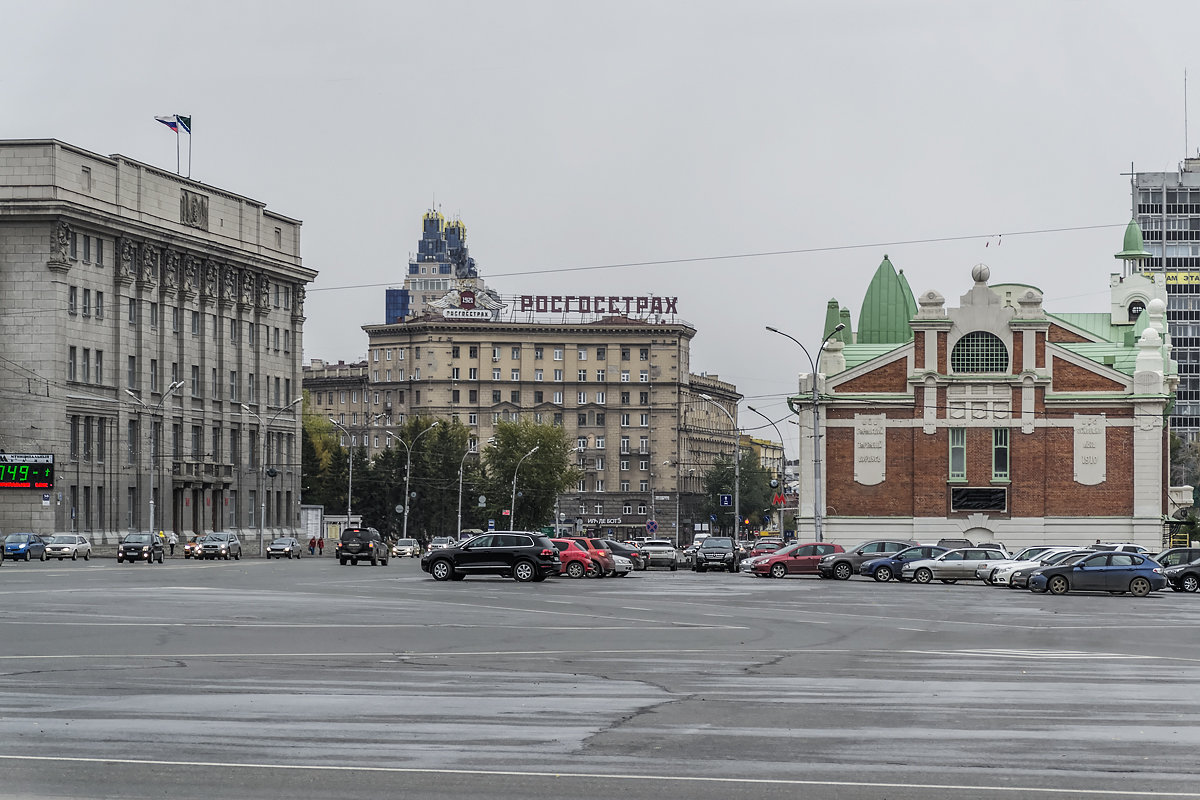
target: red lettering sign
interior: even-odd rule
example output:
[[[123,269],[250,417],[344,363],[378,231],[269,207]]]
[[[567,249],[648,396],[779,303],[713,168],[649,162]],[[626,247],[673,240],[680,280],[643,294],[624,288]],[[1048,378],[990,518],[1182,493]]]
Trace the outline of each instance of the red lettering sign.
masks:
[[[561,314],[565,313],[633,315],[677,315],[677,297],[638,296],[534,295],[522,295],[519,299],[519,311],[526,312]],[[462,292],[460,296],[461,308],[472,309],[476,305],[474,293]]]

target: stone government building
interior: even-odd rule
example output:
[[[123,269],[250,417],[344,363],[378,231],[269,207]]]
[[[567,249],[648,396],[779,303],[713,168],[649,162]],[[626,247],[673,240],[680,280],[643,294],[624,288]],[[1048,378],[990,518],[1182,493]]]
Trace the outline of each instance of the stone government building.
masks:
[[[1033,544],[1131,540],[1154,550],[1162,542],[1167,504],[1167,410],[1178,380],[1165,319],[1167,295],[1164,276],[1136,270],[1110,278],[1111,303],[1104,313],[1052,313],[1033,285],[988,283],[991,270],[979,264],[971,272],[973,284],[954,308],[934,289],[916,297],[885,255],[866,293],[856,337],[847,329],[833,337],[820,355],[822,457],[827,465],[824,489],[826,538],[843,542],[890,536],[930,541],[943,537],[1002,542],[1012,548]],[[801,537],[812,535],[812,481],[802,479],[799,524]],[[801,467],[813,461],[811,418],[801,414]],[[849,321],[849,311],[831,301],[824,332]],[[1136,264],[1142,244],[1133,222],[1123,257]],[[812,376],[804,374],[795,404],[811,402]]]
[[[0,531],[78,531],[98,542],[111,542],[130,530],[158,529],[188,534],[233,530],[254,541],[263,510],[270,535],[296,526],[299,510],[300,406],[286,407],[300,394],[304,288],[317,274],[301,265],[300,222],[268,210],[263,203],[117,155],[105,157],[56,140],[0,140],[0,359],[0,395],[8,405],[0,431],[0,450],[55,455],[56,484],[44,503],[41,490],[0,489]],[[263,455],[278,477],[263,486]]]

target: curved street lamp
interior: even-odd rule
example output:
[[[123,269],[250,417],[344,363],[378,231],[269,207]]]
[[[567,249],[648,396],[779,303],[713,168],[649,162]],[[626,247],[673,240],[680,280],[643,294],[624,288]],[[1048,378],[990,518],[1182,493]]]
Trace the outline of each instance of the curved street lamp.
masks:
[[[786,449],[784,440],[782,434],[775,421],[772,420],[766,415],[752,406],[747,405],[748,410],[758,415],[767,421],[775,430],[780,439],[783,466],[780,475],[780,482],[783,487],[786,495]],[[782,535],[783,531],[783,511],[781,507],[778,513],[779,515],[780,534]]]
[[[304,397],[299,397],[279,409],[270,419],[269,423],[264,425],[262,418],[246,404],[240,404],[242,409],[258,420],[260,431],[260,437],[262,441],[262,457],[260,463],[260,484],[259,488],[260,500],[259,557],[264,556],[266,484],[266,465],[268,453],[267,444],[267,428],[283,413],[302,401]],[[272,471],[272,478],[277,474]]]
[[[735,476],[734,493],[734,534],[735,546],[739,537],[741,524],[740,507],[740,445],[738,427],[732,413],[721,404],[716,402],[712,395],[702,393],[698,396],[711,403],[729,417],[733,430],[735,448],[734,457]]]
[[[353,465],[353,449],[354,451],[353,437],[344,425],[330,417],[328,421],[344,433],[350,443],[348,465],[347,515],[346,528],[351,527],[351,508]]]
[[[151,448],[151,459],[149,498],[149,523],[151,536],[155,534],[155,508],[154,489],[155,475],[157,464],[157,454],[160,447],[160,443],[157,438],[153,438]],[[166,390],[158,403],[152,406],[145,403],[139,396],[129,389],[125,389],[126,393],[151,414],[151,423],[153,427],[153,415],[157,413],[161,414],[164,404],[171,395],[185,384],[181,380],[172,383]]]
[[[410,497],[411,457],[412,448],[423,435],[439,425],[441,421],[435,420],[432,424],[420,432],[415,436],[411,445],[404,442],[404,440],[396,436],[390,436],[406,447],[406,469],[405,486],[403,531],[402,538],[407,538],[407,527],[409,515]],[[460,483],[460,508],[461,506],[461,481]]]
[[[457,526],[457,539],[462,540],[462,507],[463,485],[465,462],[466,458],[472,454],[479,454],[479,450],[475,439],[477,448],[473,449],[469,446],[472,440],[469,440],[467,450],[460,462],[458,503]],[[495,444],[495,437],[488,438],[488,444]]]
[[[821,484],[821,469],[819,415],[819,402],[817,366],[808,350],[794,337],[771,326],[765,326],[767,330],[787,338],[800,347],[808,359],[812,373],[812,396],[811,400],[813,419],[813,442],[814,460],[813,473],[814,479],[813,502],[813,517],[815,541],[823,542],[821,521],[822,515]],[[819,355],[830,338],[846,328],[844,323],[839,323],[826,335],[817,351]],[[789,398],[789,407],[794,413],[796,411]]]
[[[535,446],[519,460],[514,470],[514,475],[512,489],[512,497],[510,503],[510,531],[514,530],[515,516],[515,506],[517,477],[520,467],[524,460],[531,456],[538,450],[540,446]]]

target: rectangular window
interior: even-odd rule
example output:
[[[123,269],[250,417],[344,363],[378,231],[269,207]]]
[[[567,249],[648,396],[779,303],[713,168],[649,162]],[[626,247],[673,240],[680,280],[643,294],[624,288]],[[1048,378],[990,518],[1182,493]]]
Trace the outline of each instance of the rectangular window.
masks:
[[[520,381],[520,371],[516,369],[512,369],[510,375],[510,380],[515,381]]]
[[[95,352],[95,383],[99,385],[104,385],[103,366],[103,351],[98,349]]]
[[[554,382],[563,382],[563,370],[559,369],[554,369]]]
[[[595,392],[595,403],[600,404],[605,404],[606,400],[606,393],[602,391]]]
[[[534,391],[534,396],[533,394],[535,404],[539,404],[543,402],[544,394],[542,391]]]
[[[478,417],[477,413],[468,413],[468,424],[474,426],[478,424]]]
[[[604,457],[602,456],[595,456],[595,469],[600,471],[604,470],[605,466]]]
[[[460,390],[455,389],[451,391],[451,402],[455,404],[460,403]]]
[[[131,297],[128,301],[128,305],[127,320],[129,325],[135,325],[137,320],[137,300]]]
[[[640,437],[639,452],[643,454],[649,454],[649,439],[645,436]],[[648,462],[643,462],[642,469],[648,469]]]
[[[649,426],[649,414],[644,413],[640,415],[640,426],[645,427]]]
[[[563,361],[563,348],[555,348],[553,351],[553,360],[558,361]]]
[[[127,459],[126,464],[131,465],[135,463],[137,453],[139,449],[138,442],[138,428],[136,420],[129,420],[127,424]]]
[[[101,267],[104,263],[104,239],[96,238],[96,264]]]
[[[473,404],[478,402],[478,391],[474,389],[468,390],[468,402]]]
[[[501,402],[501,390],[492,390],[492,400],[493,404]]]
[[[69,452],[72,460],[78,459],[79,451],[79,416],[71,415],[69,423]]]
[[[519,360],[521,356],[521,351],[520,347],[511,347],[511,358],[514,360]]]
[[[596,370],[596,382],[605,382],[606,371],[604,369]]]
[[[202,397],[201,390],[202,386],[200,380],[200,369],[198,365],[191,365],[191,378],[190,393],[192,397],[197,398]]]
[[[468,368],[468,380],[478,380],[478,368],[470,367],[472,368]]]
[[[150,312],[150,327],[153,329],[157,329],[158,325],[159,307],[157,303],[153,302],[149,304]]]
[[[645,383],[649,381],[649,374],[647,370],[641,370],[639,374],[639,382]]]
[[[535,382],[542,382],[544,373],[542,369],[536,369],[535,372],[535,379],[534,377]]]
[[[74,286],[70,286],[68,289],[68,313],[72,315],[77,314],[78,292],[78,288]]]
[[[91,307],[91,290],[85,287],[82,291],[82,305],[81,314],[86,317],[90,315]]]
[[[132,389],[136,389],[137,367],[137,356],[129,356],[127,364],[127,386]]]
[[[492,380],[501,380],[501,368],[493,368],[492,373]]]
[[[157,359],[151,359],[150,366],[150,390],[153,394],[159,391],[158,364]]]
[[[580,426],[586,426],[588,423],[588,418],[586,413],[581,413],[577,415],[577,424]]]
[[[578,348],[578,360],[583,361],[587,360],[588,356],[588,352],[586,348]]]
[[[460,368],[456,367],[452,367],[450,376],[452,380],[459,380],[460,376]]]
[[[597,436],[595,439],[595,449],[601,450],[605,449],[605,436]]]
[[[229,399],[233,402],[240,402],[240,397],[239,390],[240,386],[237,371],[229,371]]]
[[[104,296],[103,292],[97,291],[95,301],[95,317],[98,319],[104,319]]]
[[[218,370],[214,366],[211,370],[210,388],[211,386],[211,399],[216,400],[220,399],[218,377]]]
[[[966,428],[949,428],[949,480],[966,480],[965,448],[966,442]]]
[[[628,454],[630,451],[630,438],[626,436],[622,436],[620,440],[620,453],[624,454]]]
[[[283,334],[283,340],[284,342],[283,349],[285,353],[290,353],[290,346],[291,342],[290,331],[289,329],[284,329]]]
[[[597,360],[604,360],[606,357],[606,347],[598,347],[596,352],[596,356]]]
[[[595,492],[605,492],[605,483],[603,479],[596,478],[595,483]]]
[[[535,360],[542,360],[544,356],[544,347],[535,347],[534,352],[534,356]]]
[[[619,467],[621,471],[628,471],[630,468],[630,464],[629,460],[620,460]]]
[[[630,427],[630,419],[631,415],[627,413],[622,413],[620,416],[620,423],[621,427]]]
[[[563,403],[563,392],[559,391],[553,394],[553,403],[560,405]]]
[[[992,480],[1008,480],[1010,473],[1010,453],[1009,442],[1010,430],[1006,428],[997,428],[992,430]]]
[[[83,261],[86,263],[90,263],[91,257],[91,238],[85,235],[83,238]]]
[[[86,383],[90,383],[91,368],[90,367],[90,356],[91,352],[89,348],[82,348],[81,373],[81,382]]]
[[[649,357],[649,348],[641,348],[639,351],[639,361],[648,361]]]
[[[70,249],[69,255],[71,260],[76,260],[78,256],[78,233],[71,232]]]
[[[639,405],[649,405],[649,392],[639,392]]]
[[[96,437],[95,460],[100,463],[105,461],[107,421],[102,417],[96,419]]]
[[[492,347],[492,361],[498,361],[500,357],[501,352],[499,347]]]
[[[577,373],[577,378],[578,382],[587,382],[587,369],[580,369]]]
[[[510,392],[510,402],[519,405],[520,403],[520,390],[514,390]]]
[[[192,336],[198,336],[200,333],[200,316],[198,312],[193,310],[194,311],[190,311],[190,318],[191,322],[190,327]]]
[[[577,392],[577,403],[581,405],[586,404],[587,400],[587,392]]]
[[[647,492],[649,489],[649,485],[647,480],[641,480],[639,483],[639,491],[643,492]]]
[[[630,370],[622,370],[620,374],[620,382],[630,382]]]

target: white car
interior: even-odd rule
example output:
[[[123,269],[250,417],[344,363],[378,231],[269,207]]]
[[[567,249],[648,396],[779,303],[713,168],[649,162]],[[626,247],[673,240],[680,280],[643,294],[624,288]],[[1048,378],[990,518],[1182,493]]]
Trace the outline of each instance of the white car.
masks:
[[[614,568],[611,574],[617,577],[624,577],[632,571],[633,567],[631,559],[613,553],[612,556],[614,563]]]
[[[45,551],[47,559],[56,558],[61,561],[68,557],[76,561],[81,555],[85,560],[90,560],[91,550],[90,542],[84,536],[65,534],[61,534],[46,538]]]
[[[950,550],[934,559],[926,559],[907,562],[901,567],[900,580],[918,583],[930,583],[934,578],[948,584],[964,579],[971,580],[976,578],[978,568],[1008,559],[1008,553],[997,548],[970,547]]]
[[[1025,549],[1007,561],[993,563],[988,566],[983,566],[977,569],[976,577],[988,584],[1007,587],[1009,578],[1013,572],[1024,567],[1042,564],[1042,560],[1051,555],[1075,549],[1070,547],[1062,546],[1036,546]]]
[[[420,546],[416,539],[408,538],[403,538],[397,540],[393,545],[391,551],[391,555],[395,557],[411,557],[415,558],[420,556]]]

